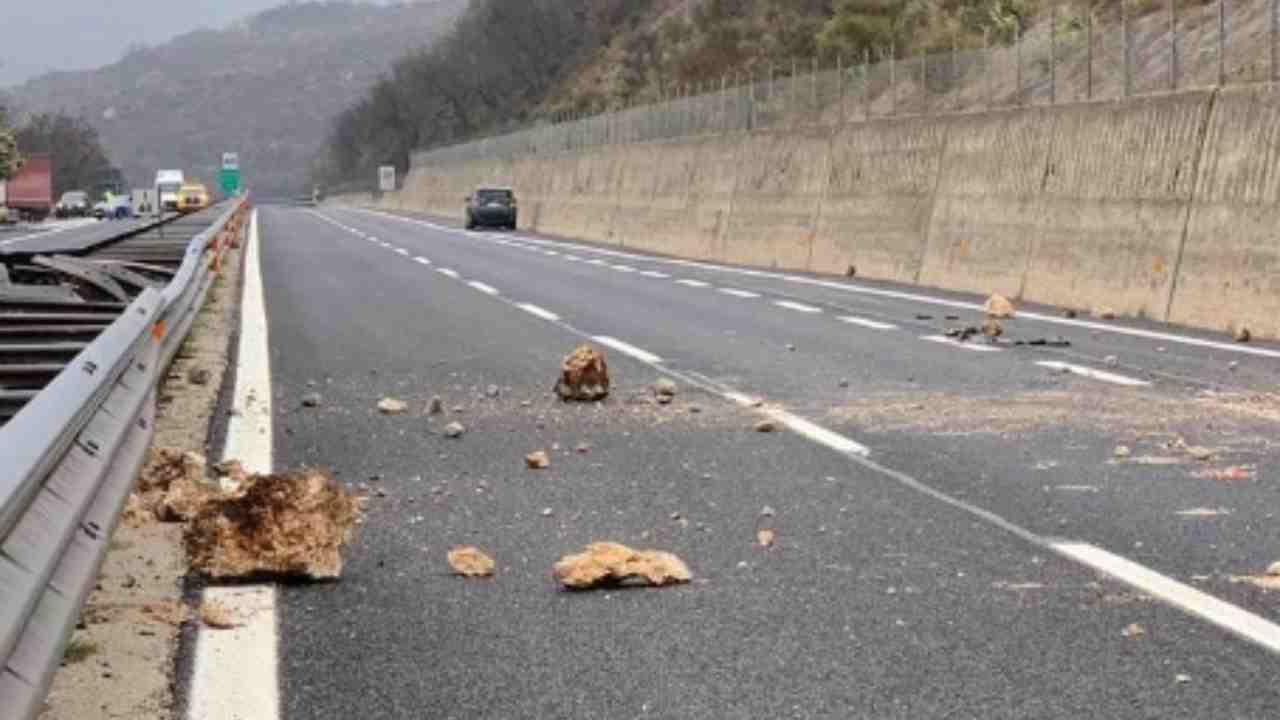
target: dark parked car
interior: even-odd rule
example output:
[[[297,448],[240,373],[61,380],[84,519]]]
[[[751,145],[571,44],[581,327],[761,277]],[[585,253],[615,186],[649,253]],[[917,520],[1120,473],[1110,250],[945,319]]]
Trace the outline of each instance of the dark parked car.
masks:
[[[465,225],[468,230],[478,227],[487,226],[504,227],[513,230],[517,228],[518,212],[517,202],[512,190],[505,188],[480,188],[471,196],[466,199],[465,215],[466,219]]]

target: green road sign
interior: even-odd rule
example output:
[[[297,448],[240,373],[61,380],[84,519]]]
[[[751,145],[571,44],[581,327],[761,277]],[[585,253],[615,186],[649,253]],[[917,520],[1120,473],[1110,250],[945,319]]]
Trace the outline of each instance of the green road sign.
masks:
[[[241,178],[239,169],[222,168],[220,175],[220,186],[224,194],[229,195],[233,195],[239,192],[241,185]]]

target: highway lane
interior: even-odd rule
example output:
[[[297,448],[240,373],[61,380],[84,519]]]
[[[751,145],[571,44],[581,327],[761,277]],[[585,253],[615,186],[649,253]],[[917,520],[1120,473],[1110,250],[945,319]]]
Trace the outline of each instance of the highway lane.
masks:
[[[119,235],[144,228],[155,223],[156,218],[137,218],[126,220],[108,220],[81,219],[47,222],[44,227],[32,226],[33,231],[0,234],[0,255],[9,254],[72,252],[85,250]]]
[[[1275,424],[1280,411],[1275,395],[1260,404],[1244,401],[1275,388],[1279,365],[1274,344],[1237,345],[1205,333],[1145,338],[1056,322],[1008,322],[1010,336],[1067,338],[1071,347],[1020,347],[989,353],[981,342],[960,345],[928,342],[948,325],[981,322],[976,311],[843,291],[843,302],[830,296],[840,284],[811,285],[785,277],[773,278],[646,258],[559,248],[503,234],[469,233],[347,211],[341,222],[415,255],[434,244],[435,263],[532,301],[588,326],[607,327],[668,360],[668,366],[692,370],[784,404],[860,438],[894,466],[1044,536],[1083,538],[1223,594],[1275,617],[1275,602],[1234,580],[1280,558],[1272,529],[1276,496],[1266,479],[1275,467]],[[1152,384],[1135,388],[1048,369],[1040,363],[1061,363]],[[1221,482],[1196,476],[1236,466],[1252,467],[1258,482]],[[1171,444],[1180,439],[1219,450],[1212,463],[1196,462]],[[889,331],[840,321],[843,317],[896,325]],[[1121,325],[1117,329],[1170,334],[1170,329]],[[727,287],[760,295],[743,299],[718,292]],[[942,302],[975,304],[972,298],[942,295]],[[1112,457],[1121,445],[1131,448],[1132,459]],[[821,313],[777,306],[789,302]],[[1106,358],[1125,358],[1112,369]],[[1187,345],[1180,338],[1216,346]],[[939,322],[956,312],[958,322]]]
[[[269,317],[277,466],[316,463],[332,467],[345,481],[381,487],[341,583],[282,588],[280,612],[283,707],[287,716],[454,717],[1081,717],[1261,717],[1276,713],[1275,655],[1056,554],[1046,540],[1063,536],[1098,544],[1187,581],[1194,565],[1219,580],[1280,554],[1266,525],[1263,483],[1213,483],[1189,477],[1195,467],[1112,465],[1115,432],[1095,425],[1091,407],[1135,406],[1109,422],[1145,428],[1141,415],[1187,402],[1215,379],[1220,348],[1177,347],[1190,376],[1134,389],[1036,364],[1072,361],[1050,347],[982,351],[926,340],[940,327],[914,325],[917,302],[772,278],[630,258],[614,258],[529,237],[473,234],[352,211],[262,210],[263,273]],[[556,556],[603,537],[674,550],[689,560],[700,580],[685,588],[572,595],[557,592],[547,574]],[[548,392],[560,356],[584,337],[607,337],[618,388],[602,406],[562,406]],[[762,435],[750,430],[761,411],[727,399],[736,390],[868,447],[870,463],[831,449],[832,438],[814,432]],[[455,543],[481,543],[500,558],[497,579],[469,584],[446,576],[442,554]],[[1235,514],[1191,526],[1166,510],[1209,501],[1231,503]],[[645,403],[645,387],[662,372],[673,372],[683,387],[674,408]],[[1246,585],[1210,582],[1212,592],[1263,614],[1274,604]],[[1146,338],[1088,336],[1069,349],[1092,359],[1093,343],[1139,353]],[[412,415],[386,419],[372,409],[383,394],[410,400]],[[1230,385],[1246,386],[1267,369],[1253,356],[1241,359]],[[543,474],[522,469],[524,452],[551,449],[554,467]],[[423,417],[421,410],[436,393],[460,411],[440,420]],[[455,417],[470,426],[461,442],[439,437],[439,425]],[[304,411],[296,401],[314,386],[326,397],[322,411]],[[779,531],[776,548],[756,548],[754,531],[765,524]],[[992,405],[1030,414],[993,418],[978,411]],[[1121,633],[1132,622],[1146,629],[1137,639]],[[1053,403],[1067,403],[1067,412],[1041,417]],[[501,386],[500,399],[484,397],[490,383]]]

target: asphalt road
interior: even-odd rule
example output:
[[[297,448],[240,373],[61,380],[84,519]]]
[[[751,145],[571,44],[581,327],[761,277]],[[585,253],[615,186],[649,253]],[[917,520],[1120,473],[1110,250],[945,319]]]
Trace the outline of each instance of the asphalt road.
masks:
[[[937,342],[935,335],[978,319],[977,298],[888,285],[684,263],[515,233],[467,233],[437,221],[348,210],[265,208],[260,213],[262,261],[270,335],[277,466],[325,465],[347,483],[377,490],[340,583],[282,587],[279,601],[281,694],[285,717],[882,718],[1274,717],[1280,715],[1276,653],[1059,553],[1065,541],[1103,549],[1262,618],[1279,621],[1276,596],[1241,580],[1280,558],[1274,518],[1278,347],[1148,324],[1063,319],[1053,308],[1027,308],[1006,326],[1005,344]],[[696,574],[689,586],[576,594],[559,591],[549,574],[555,559],[589,542],[606,539],[677,552]],[[563,405],[550,393],[560,358],[579,342],[603,336],[615,385],[607,403]],[[443,555],[455,544],[478,544],[499,560],[492,581],[451,578]],[[648,386],[665,373],[681,386],[672,406],[654,405]],[[381,417],[374,404],[389,395],[411,404],[405,416]],[[757,433],[761,413],[773,413],[797,432]],[[550,470],[525,470],[523,455],[541,448],[552,454]],[[453,419],[469,429],[458,441],[439,433]],[[424,411],[435,394],[449,411],[437,419]],[[777,532],[774,548],[755,543],[761,527]],[[317,410],[299,404],[313,390],[325,398]]]

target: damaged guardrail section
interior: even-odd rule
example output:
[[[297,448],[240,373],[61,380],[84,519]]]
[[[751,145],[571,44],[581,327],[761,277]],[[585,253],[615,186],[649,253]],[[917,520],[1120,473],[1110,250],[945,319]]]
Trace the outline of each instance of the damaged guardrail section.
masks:
[[[94,584],[110,540],[153,433],[157,385],[188,332],[219,269],[229,232],[239,232],[245,201],[230,201],[213,224],[190,242],[178,273],[164,290],[146,289],[111,326],[86,347],[47,387],[0,430],[0,720],[28,719],[37,716],[82,606]]]

